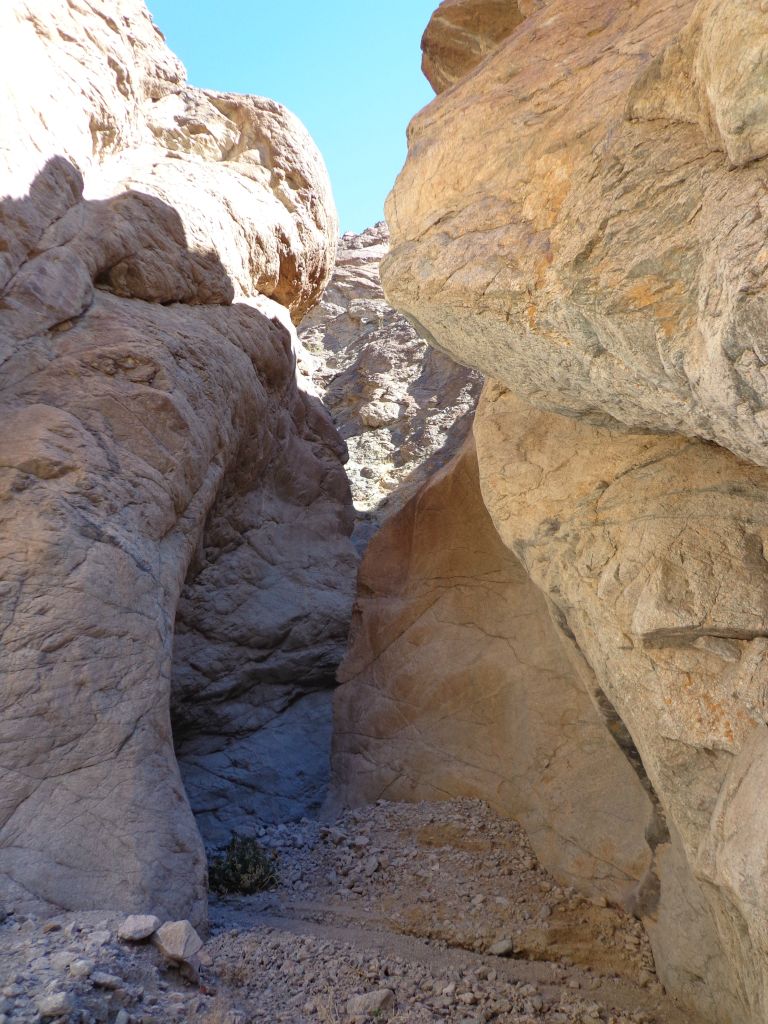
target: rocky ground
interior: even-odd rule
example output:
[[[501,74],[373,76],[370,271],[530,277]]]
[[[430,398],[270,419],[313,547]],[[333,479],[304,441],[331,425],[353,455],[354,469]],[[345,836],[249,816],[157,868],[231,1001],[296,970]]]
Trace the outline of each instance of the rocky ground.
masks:
[[[205,1024],[248,1024],[252,1021],[292,1024],[348,1024],[388,1020],[392,1024],[512,1024],[602,1022],[618,1024],[694,1024],[668,1004],[657,981],[649,945],[640,924],[620,910],[589,901],[557,885],[538,864],[523,832],[514,822],[497,818],[481,802],[464,800],[435,804],[386,803],[347,813],[331,825],[308,821],[265,828],[260,841],[279,858],[280,885],[268,894],[212,899],[211,934],[201,954],[197,980],[171,966],[152,942],[130,943],[117,938],[122,920],[108,915],[70,914],[43,922],[9,912],[0,928],[0,1024],[51,1021],[122,1024],[198,1020]]]

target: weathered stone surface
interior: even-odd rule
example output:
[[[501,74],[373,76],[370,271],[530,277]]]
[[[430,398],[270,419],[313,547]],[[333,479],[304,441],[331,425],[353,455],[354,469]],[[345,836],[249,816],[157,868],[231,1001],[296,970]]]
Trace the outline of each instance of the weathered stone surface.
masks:
[[[471,442],[454,462],[435,476],[373,539],[361,566],[349,653],[338,674],[342,684],[335,694],[334,771],[336,798],[350,804],[379,799],[433,800],[461,796],[479,797],[523,823],[542,862],[578,888],[626,902],[652,860],[645,836],[654,832],[654,809],[641,781],[594,708],[552,625],[545,603],[516,557],[501,542],[480,496],[476,456]]]
[[[483,497],[504,542],[520,556],[532,578],[550,599],[561,627],[592,668],[600,688],[632,736],[680,852],[669,885],[661,871],[661,907],[638,905],[650,915],[660,974],[675,991],[719,1022],[763,1021],[768,1008],[768,977],[763,926],[768,893],[764,869],[768,835],[757,810],[765,783],[768,608],[768,473],[716,446],[669,435],[637,434],[596,427],[533,409],[499,385],[488,388],[475,422]],[[667,898],[688,923],[683,935],[665,908]],[[713,945],[720,950],[710,969],[700,974],[703,952]],[[663,857],[669,843],[661,836]]]
[[[183,65],[169,52],[141,0],[125,0],[117,17],[108,3],[11,0],[0,13],[0,32],[16,58],[5,67],[1,85],[4,111],[0,161],[1,192],[17,200],[3,211],[0,286],[4,285],[50,225],[67,214],[47,246],[67,244],[75,231],[81,232],[80,256],[119,293],[154,301],[221,302],[259,292],[290,308],[296,320],[315,301],[333,268],[337,219],[323,160],[301,123],[288,110],[268,99],[196,90],[185,85]],[[62,181],[57,188],[46,188],[42,178],[30,194],[30,185],[54,156],[70,160],[86,177],[86,198],[104,200],[103,204],[71,210],[70,187]],[[129,218],[119,217],[126,190],[157,197],[176,212],[175,223],[157,224],[150,238],[140,217],[138,235]],[[178,253],[164,233],[185,237]]]
[[[441,92],[464,77],[503,41],[524,19],[534,9],[542,5],[545,0],[444,0],[433,15],[422,38],[422,70],[437,93]]]
[[[388,250],[389,234],[383,221],[358,235],[348,234],[341,239],[334,275],[320,302],[304,320],[299,334],[312,357],[303,368],[331,413],[350,454],[346,467],[357,512],[355,540],[362,549],[385,517],[394,513],[415,493],[420,484],[457,452],[469,429],[483,378],[428,346],[402,314],[395,312],[385,300],[379,277],[379,267]]]
[[[381,270],[389,301],[433,335],[442,350],[498,379],[539,407],[582,417],[711,439],[760,464],[767,464],[766,292],[764,159],[768,127],[765,87],[768,19],[754,0],[615,3],[610,0],[555,0],[531,15],[473,72],[418,114],[409,131],[410,156],[386,207],[393,247]]]
[[[251,685],[243,664],[266,657],[284,673],[302,666],[327,674],[348,613],[354,563],[351,504],[341,462],[343,447],[317,400],[298,389],[295,372],[297,340],[290,321],[316,300],[334,263],[336,224],[327,177],[317,150],[293,117],[271,101],[191,91],[141,4],[60,3],[30,4],[15,0],[0,11],[3,43],[21,59],[0,71],[3,117],[0,187],[0,458],[0,894],[17,907],[109,908],[204,920],[205,858],[174,758],[169,711],[175,615],[183,591],[185,640],[176,657],[186,720],[195,720],[193,674],[204,702],[211,702],[215,671],[233,671],[221,693]],[[236,615],[228,638],[217,635],[223,618],[237,605],[257,613],[271,592],[270,617],[245,641]],[[275,580],[268,559],[293,557],[290,586]],[[308,537],[323,535],[322,567],[302,553]],[[315,647],[323,614],[330,639]],[[194,630],[210,630],[206,643],[194,642]],[[205,590],[209,584],[220,591],[219,607]]]
[[[134,942],[141,941],[149,937],[159,928],[161,923],[159,919],[152,915],[129,915],[122,923],[118,930],[118,938],[125,941]]]
[[[395,1007],[395,995],[391,989],[381,989],[352,996],[347,1002],[347,1015],[354,1018],[368,1018],[386,1013]]]
[[[189,921],[182,920],[180,921],[166,922],[154,933],[152,941],[166,959],[179,963],[190,962],[202,948],[203,944],[199,936]]]

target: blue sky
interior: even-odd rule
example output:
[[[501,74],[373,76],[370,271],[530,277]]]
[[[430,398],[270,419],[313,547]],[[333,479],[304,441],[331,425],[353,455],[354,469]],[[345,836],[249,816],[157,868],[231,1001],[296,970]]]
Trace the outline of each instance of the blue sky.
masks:
[[[383,217],[383,201],[406,157],[405,131],[409,120],[434,94],[420,71],[420,37],[439,0],[292,0],[147,0],[151,14],[172,48],[184,62],[193,86],[263,95],[281,101],[302,119],[322,151],[330,172],[342,230],[360,231]]]

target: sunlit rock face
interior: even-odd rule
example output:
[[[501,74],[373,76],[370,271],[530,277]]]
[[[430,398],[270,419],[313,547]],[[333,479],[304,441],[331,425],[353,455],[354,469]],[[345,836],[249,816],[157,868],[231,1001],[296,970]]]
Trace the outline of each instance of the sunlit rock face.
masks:
[[[381,271],[389,300],[436,338],[441,348],[549,411],[711,439],[753,461],[766,464],[766,280],[763,168],[767,124],[763,84],[768,23],[756,2],[615,4],[600,0],[577,4],[556,0],[524,20],[479,67],[423,110],[409,126],[410,154],[387,205],[393,248]]]
[[[524,824],[541,862],[584,891],[609,895],[616,902],[632,902],[650,865],[655,808],[643,780],[613,737],[579,677],[587,670],[562,644],[542,596],[515,555],[502,542],[482,501],[474,443],[470,439],[460,454],[425,485],[398,514],[388,519],[369,546],[361,566],[349,652],[339,671],[340,686],[335,695],[333,775],[335,799],[350,804],[379,799],[431,800],[461,796],[478,797]]]
[[[201,921],[205,915],[205,858],[174,755],[169,705],[173,670],[174,712],[185,742],[218,724],[194,705],[238,698],[248,707],[254,683],[285,688],[285,678],[301,671],[309,689],[326,682],[341,651],[355,568],[351,500],[342,465],[343,446],[321,406],[297,386],[295,320],[317,300],[331,272],[336,248],[336,218],[325,168],[307,133],[294,117],[272,101],[190,89],[141,3],[13,2],[0,10],[0,35],[15,60],[2,67],[3,147],[0,152],[0,416],[0,614],[3,642],[0,652],[0,900],[24,909],[109,907]],[[194,798],[209,807],[208,790],[198,784]],[[260,725],[254,711],[237,738]],[[174,655],[174,623],[180,606],[180,638]],[[312,558],[303,551],[322,537]]]
[[[503,542],[521,558],[532,579],[549,598],[561,627],[591,668],[600,687],[633,738],[671,834],[684,856],[671,877],[664,875],[677,857],[671,839],[663,837],[656,850],[661,904],[645,907],[660,975],[668,986],[717,1021],[758,1021],[766,1014],[766,979],[761,925],[768,896],[765,868],[768,833],[758,811],[757,792],[764,778],[768,632],[768,565],[763,554],[768,537],[768,472],[713,445],[676,436],[615,431],[533,409],[499,385],[487,389],[475,422],[483,497]],[[714,949],[713,967],[701,974]]]
[[[331,413],[350,454],[346,465],[357,513],[355,541],[362,549],[385,518],[398,510],[434,471],[451,459],[467,436],[483,377],[427,345],[406,318],[387,303],[380,282],[379,267],[389,248],[389,233],[383,221],[357,235],[349,233],[341,238],[334,273],[321,301],[303,320],[300,335],[311,357],[300,366]]]
[[[651,933],[661,976],[669,990],[704,1018],[722,1024],[759,1024],[767,1015],[766,938],[768,834],[760,812],[766,744],[765,670],[768,600],[765,548],[767,328],[764,187],[768,21],[757,2],[616,3],[551,1],[481,53],[468,43],[466,65],[410,126],[408,160],[386,207],[393,245],[381,271],[387,298],[443,350],[499,382],[489,385],[474,426],[483,500],[499,536],[543,594],[565,647],[582,667],[582,682],[645,780],[645,790],[656,810],[651,865],[636,893],[635,907]],[[439,655],[425,631],[418,649],[425,691],[440,683],[427,668]],[[373,624],[386,617],[387,596],[366,614]],[[366,716],[360,706],[344,711],[350,722]],[[403,544],[405,564],[416,555]]]

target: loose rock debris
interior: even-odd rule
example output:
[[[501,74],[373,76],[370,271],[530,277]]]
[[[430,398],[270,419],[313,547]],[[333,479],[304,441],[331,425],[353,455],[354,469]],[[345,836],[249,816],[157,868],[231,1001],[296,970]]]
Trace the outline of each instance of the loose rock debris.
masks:
[[[264,848],[278,855],[280,885],[269,893],[211,900],[211,934],[202,949],[188,923],[88,914],[66,914],[47,922],[8,914],[0,930],[0,1024],[63,1021],[79,1024],[148,1024],[159,1021],[199,1021],[203,1024],[364,1024],[386,1020],[393,1024],[580,1024],[696,1024],[665,999],[642,925],[624,912],[560,886],[540,867],[520,826],[496,816],[480,801],[459,800],[434,804],[386,803],[345,813],[330,825],[307,820],[255,830]],[[164,956],[163,935],[180,939]]]

